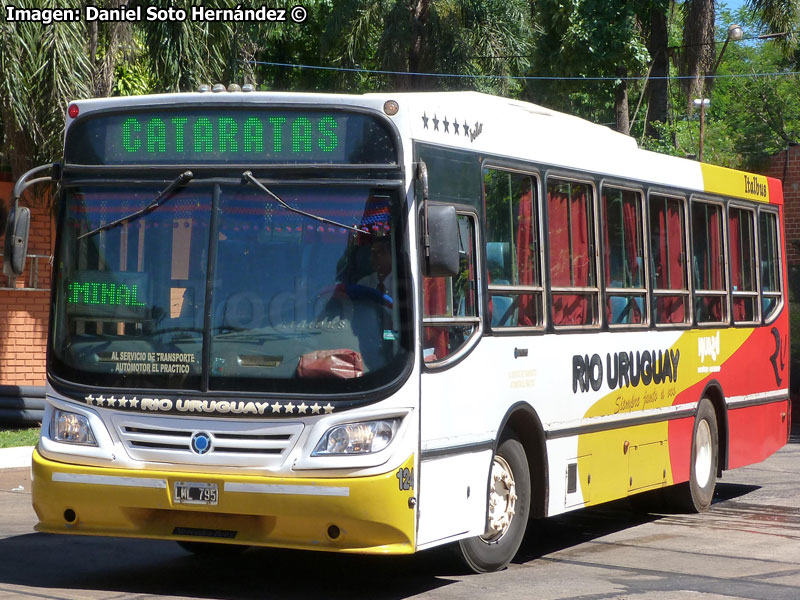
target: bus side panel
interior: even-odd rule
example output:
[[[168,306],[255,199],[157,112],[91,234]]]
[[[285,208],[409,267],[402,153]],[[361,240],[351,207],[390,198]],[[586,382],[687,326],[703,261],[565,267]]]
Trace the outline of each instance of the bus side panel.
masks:
[[[694,417],[670,421],[668,426],[669,432],[669,449],[673,483],[677,484],[685,482],[689,480],[689,468],[691,457],[691,446],[694,424]]]
[[[420,464],[419,505],[419,518],[417,548],[423,549],[446,540],[483,534],[486,520],[487,500],[486,492],[487,478],[492,458],[491,449],[482,452],[457,455],[437,459],[423,460]]]
[[[788,400],[757,406],[729,410],[728,414],[729,434],[729,468],[731,469],[759,462],[770,456],[787,442],[787,436]],[[753,431],[757,431],[760,435],[753,435]]]

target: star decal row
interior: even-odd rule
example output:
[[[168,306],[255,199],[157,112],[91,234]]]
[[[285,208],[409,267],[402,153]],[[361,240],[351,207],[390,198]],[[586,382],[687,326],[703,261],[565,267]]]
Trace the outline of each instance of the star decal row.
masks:
[[[146,411],[169,411],[177,406],[178,410],[185,412],[179,405],[183,402],[191,403],[210,402],[218,402],[212,401],[159,399],[119,396],[111,395],[109,396],[88,394],[84,399],[87,404],[91,406],[115,408],[131,408]],[[289,414],[308,415],[329,414],[333,413],[335,407],[329,403],[322,405],[316,402],[310,405],[303,402],[297,405],[291,402],[284,403],[278,402],[271,403],[266,402],[238,401],[233,401],[240,409],[245,408],[245,410],[223,412],[239,412],[256,414]],[[222,414],[223,411],[213,410],[200,411]],[[222,401],[229,405],[229,401]]]
[[[137,397],[130,398],[130,399],[125,396],[118,397],[111,395],[113,396],[106,397],[102,395],[94,396],[91,394],[85,397],[86,404],[102,407],[138,408],[140,402]]]
[[[280,413],[282,407],[284,410],[284,414],[294,414],[294,410],[297,409],[297,414],[321,414],[321,410],[326,414],[332,414],[334,407],[329,403],[321,407],[316,401],[313,405],[308,406],[304,402],[298,405],[291,403],[281,404],[277,402],[271,405],[272,413]]]
[[[436,112],[432,117],[428,117],[425,111],[422,116],[423,126],[424,129],[431,129],[432,123],[432,130],[444,133],[452,133],[453,135],[460,136],[474,140],[482,130],[482,123],[477,122],[471,126],[464,119],[463,123],[459,123],[459,119],[455,119],[449,120],[446,115],[440,120]]]

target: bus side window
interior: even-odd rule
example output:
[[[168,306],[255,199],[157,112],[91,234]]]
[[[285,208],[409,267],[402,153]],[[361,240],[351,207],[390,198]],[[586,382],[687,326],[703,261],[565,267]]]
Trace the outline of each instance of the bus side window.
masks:
[[[598,292],[594,251],[595,245],[593,224],[595,220],[592,187],[585,183],[548,179],[548,203],[551,287],[552,291],[553,322],[555,326],[583,326],[596,324],[598,320]]]
[[[685,199],[675,198],[651,195],[649,202],[650,247],[651,255],[651,276],[654,300],[653,311],[655,324],[683,324],[688,322],[690,313],[689,308],[689,292],[687,274],[685,237]]]
[[[734,323],[750,323],[758,321],[758,294],[756,286],[755,267],[755,246],[754,211],[731,206],[729,210],[729,235],[731,282],[733,300],[732,308]]]
[[[604,188],[602,193],[603,203],[603,222],[606,300],[606,315],[610,326],[647,324],[645,269],[642,227],[642,197],[640,192],[615,188]]]
[[[765,211],[759,211],[759,237],[762,303],[763,319],[767,321],[776,314],[781,304],[782,294],[779,245],[778,240],[777,214]]]
[[[475,234],[476,230],[474,218],[470,215],[458,214],[460,261],[460,272],[454,277],[423,277],[423,360],[427,363],[433,363],[444,360],[463,347],[469,339],[479,331],[480,321],[478,309],[477,284],[476,280],[477,268]]]
[[[720,323],[728,321],[727,308],[727,291],[725,271],[723,229],[722,206],[714,203],[693,201],[692,206],[693,273],[695,286],[695,312],[698,323]]]
[[[539,208],[536,180],[533,176],[490,168],[483,168],[486,218],[486,251],[490,321],[492,329],[513,328],[534,328],[543,326],[543,296],[539,234]]]

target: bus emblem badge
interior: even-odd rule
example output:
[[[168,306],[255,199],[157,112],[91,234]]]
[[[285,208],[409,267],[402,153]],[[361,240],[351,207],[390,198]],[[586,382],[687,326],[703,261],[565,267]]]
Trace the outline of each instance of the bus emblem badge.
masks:
[[[209,434],[204,432],[197,432],[192,435],[190,445],[193,452],[199,455],[203,455],[209,452],[211,448],[211,438]]]

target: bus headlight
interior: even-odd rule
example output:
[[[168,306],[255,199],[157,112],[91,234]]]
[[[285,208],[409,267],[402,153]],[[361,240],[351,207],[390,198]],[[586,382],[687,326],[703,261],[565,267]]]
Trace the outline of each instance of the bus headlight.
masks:
[[[337,425],[329,429],[323,436],[311,456],[351,454],[363,454],[379,452],[387,447],[391,442],[399,424],[400,419],[386,419],[380,420]]]
[[[55,441],[76,444],[98,446],[93,434],[87,418],[85,416],[56,409],[53,414],[51,425],[51,436]]]

